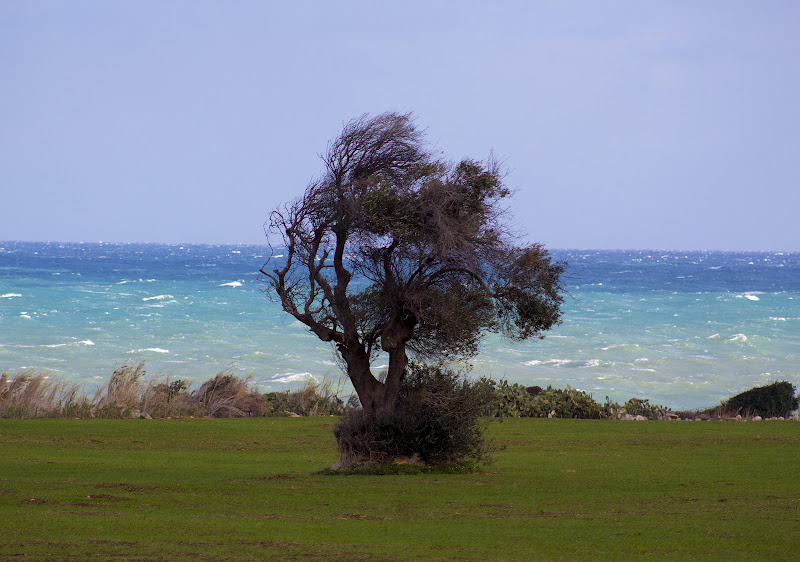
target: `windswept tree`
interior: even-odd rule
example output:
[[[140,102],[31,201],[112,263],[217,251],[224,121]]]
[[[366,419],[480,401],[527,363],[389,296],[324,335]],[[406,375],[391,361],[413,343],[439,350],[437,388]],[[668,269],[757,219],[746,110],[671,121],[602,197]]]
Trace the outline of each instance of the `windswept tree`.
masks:
[[[482,335],[491,330],[519,341],[537,336],[559,322],[564,291],[560,280],[565,265],[552,259],[540,244],[519,245],[503,222],[506,197],[510,195],[497,161],[463,160],[455,164],[435,157],[409,114],[387,113],[372,117],[365,115],[348,123],[322,156],[324,173],[309,184],[302,197],[273,211],[266,225],[270,246],[284,254],[284,261],[270,260],[261,270],[284,310],[302,323],[322,341],[334,343],[366,414],[394,411],[409,357],[425,360],[461,359],[476,355]],[[383,377],[376,373],[373,363],[382,353],[389,366]]]

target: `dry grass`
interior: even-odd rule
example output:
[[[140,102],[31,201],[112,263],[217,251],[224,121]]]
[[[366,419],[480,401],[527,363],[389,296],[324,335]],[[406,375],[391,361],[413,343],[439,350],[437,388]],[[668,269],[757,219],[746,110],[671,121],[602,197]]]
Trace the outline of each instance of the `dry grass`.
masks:
[[[44,374],[28,371],[12,377],[4,373],[0,379],[0,418],[75,417],[119,418],[142,417],[164,418],[185,416],[212,417],[243,417],[296,414],[306,416],[339,414],[344,406],[337,393],[328,379],[320,384],[310,381],[300,391],[263,394],[252,388],[252,376],[240,378],[225,370],[201,385],[197,391],[191,391],[187,382],[166,377],[147,378],[144,362],[125,365],[113,372],[108,382],[88,397],[81,390],[80,385],[56,380]]]
[[[89,401],[86,396],[80,393],[80,385],[52,380],[48,376],[32,371],[27,371],[11,379],[4,373],[0,378],[0,417],[47,417],[76,416],[89,411]]]
[[[133,411],[142,407],[145,401],[145,396],[153,383],[145,383],[142,379],[145,374],[144,361],[134,365],[126,365],[114,372],[106,385],[98,389],[93,398],[92,414],[96,417],[111,418],[129,417]]]
[[[205,414],[210,417],[239,417],[262,416],[266,414],[267,408],[263,396],[255,390],[249,389],[252,381],[252,375],[242,380],[229,373],[223,372],[217,374],[215,378],[204,383],[194,395]]]

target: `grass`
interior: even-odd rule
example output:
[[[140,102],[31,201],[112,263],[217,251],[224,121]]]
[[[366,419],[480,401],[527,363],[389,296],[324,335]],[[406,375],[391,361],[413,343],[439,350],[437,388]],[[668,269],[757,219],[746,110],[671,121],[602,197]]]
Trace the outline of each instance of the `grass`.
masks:
[[[331,418],[249,418],[241,419],[120,420],[0,419],[0,559],[236,559],[333,558],[375,560],[438,559],[623,559],[647,557],[793,559],[800,540],[800,426],[793,422],[623,422],[603,420],[510,419],[490,425],[489,433],[506,449],[496,454],[496,463],[481,473],[372,476],[332,476],[319,473],[337,460]]]

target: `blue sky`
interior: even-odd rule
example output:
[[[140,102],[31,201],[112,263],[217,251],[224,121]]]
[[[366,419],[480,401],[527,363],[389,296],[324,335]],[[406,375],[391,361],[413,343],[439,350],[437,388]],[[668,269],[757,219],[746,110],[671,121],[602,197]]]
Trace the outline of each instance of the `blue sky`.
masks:
[[[450,2],[302,2],[168,0],[102,1],[3,0],[0,4],[0,240],[219,243],[263,243],[263,222],[273,207],[296,196],[321,169],[318,155],[346,120],[366,112],[413,111],[433,143],[451,158],[486,157],[492,149],[509,167],[508,183],[519,192],[514,200],[515,223],[532,237],[555,248],[598,248],[800,250],[800,1],[631,0]]]

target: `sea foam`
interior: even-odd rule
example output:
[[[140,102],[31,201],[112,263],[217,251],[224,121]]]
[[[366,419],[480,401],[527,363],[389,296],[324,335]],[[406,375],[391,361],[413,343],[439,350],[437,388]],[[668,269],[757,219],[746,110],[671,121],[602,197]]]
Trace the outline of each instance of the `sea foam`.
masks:
[[[309,381],[318,382],[317,378],[310,373],[306,372],[304,373],[287,373],[283,375],[277,375],[270,379],[269,382],[288,383],[293,383],[303,381]]]

